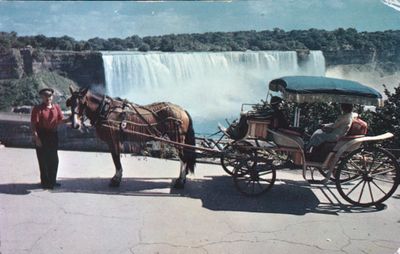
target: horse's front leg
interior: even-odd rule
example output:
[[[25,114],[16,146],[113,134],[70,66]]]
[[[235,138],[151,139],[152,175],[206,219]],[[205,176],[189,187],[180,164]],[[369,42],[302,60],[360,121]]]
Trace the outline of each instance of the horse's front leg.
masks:
[[[115,167],[115,175],[111,178],[109,186],[112,187],[119,187],[122,179],[122,171],[123,173],[120,157],[120,152],[116,151],[112,151],[111,153]]]

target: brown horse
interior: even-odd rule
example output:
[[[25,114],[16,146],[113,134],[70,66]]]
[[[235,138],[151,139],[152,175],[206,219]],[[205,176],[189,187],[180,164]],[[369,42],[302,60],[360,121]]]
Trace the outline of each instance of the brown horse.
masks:
[[[71,97],[67,101],[67,106],[71,108],[72,115],[71,117],[72,127],[76,129],[80,128],[84,124],[83,118],[87,117],[96,129],[97,136],[108,144],[112,156],[116,171],[114,176],[110,179],[110,186],[117,187],[120,185],[122,177],[122,168],[120,158],[123,143],[127,141],[130,143],[143,144],[148,141],[152,140],[150,137],[164,138],[176,143],[183,144],[184,148],[178,148],[179,156],[181,163],[180,176],[174,181],[173,188],[183,188],[186,181],[186,176],[189,172],[193,173],[196,161],[196,155],[194,149],[190,149],[190,146],[195,146],[195,135],[192,120],[188,112],[183,109],[179,106],[166,102],[154,103],[146,106],[142,106],[119,99],[114,99],[104,95],[99,94],[87,89],[75,90],[70,86]]]

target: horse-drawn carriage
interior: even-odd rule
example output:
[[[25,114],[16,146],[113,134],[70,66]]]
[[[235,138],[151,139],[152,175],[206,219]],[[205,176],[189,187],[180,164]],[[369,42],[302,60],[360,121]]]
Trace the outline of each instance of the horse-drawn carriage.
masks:
[[[333,143],[326,144],[327,154],[316,156],[320,160],[313,160],[305,155],[303,136],[293,130],[273,128],[273,120],[268,113],[253,115],[245,119],[247,127],[244,134],[240,130],[240,138],[230,139],[222,148],[220,141],[203,139],[204,146],[196,146],[192,120],[187,111],[176,105],[169,103],[156,103],[144,106],[94,93],[85,89],[75,91],[71,88],[71,96],[66,104],[71,108],[72,127],[79,128],[87,117],[96,129],[99,137],[108,143],[114,161],[116,172],[109,184],[117,188],[122,180],[122,166],[120,160],[121,146],[124,141],[140,142],[157,141],[169,144],[177,148],[182,163],[180,173],[172,187],[183,188],[187,172],[193,172],[197,154],[201,152],[202,156],[219,157],[226,172],[232,175],[236,187],[243,193],[250,196],[259,195],[267,191],[274,185],[277,169],[288,167],[288,163],[302,169],[304,178],[312,182],[325,183],[334,181],[339,192],[344,199],[353,204],[363,206],[377,205],[390,197],[395,191],[400,181],[400,167],[394,156],[376,143],[394,136],[390,132],[377,136],[355,135],[348,135]],[[293,76],[270,81],[269,91],[281,93],[285,100],[299,103],[333,102],[379,106],[383,103],[381,94],[375,90],[356,82],[319,77],[305,77]],[[324,176],[323,180],[317,180],[312,176],[316,170]],[[296,110],[295,123],[299,122],[300,111]],[[307,179],[307,172],[311,172],[311,179]],[[232,134],[226,133],[227,138]]]
[[[257,116],[247,118],[247,133],[240,139],[232,140],[225,148],[221,157],[221,163],[227,173],[232,174],[235,185],[244,195],[255,196],[265,193],[274,185],[277,169],[288,167],[288,159],[292,167],[302,169],[304,179],[312,183],[321,183],[325,184],[329,181],[335,182],[338,191],[345,200],[354,205],[369,206],[380,204],[391,196],[395,191],[400,181],[400,167],[394,156],[389,152],[376,144],[380,141],[394,137],[390,132],[377,136],[355,135],[347,135],[341,138],[337,142],[325,143],[314,152],[314,156],[305,156],[303,135],[290,129],[273,129],[271,117],[261,117]],[[359,104],[373,106],[382,106],[382,95],[374,89],[352,81],[318,77],[291,76],[273,80],[269,84],[269,91],[280,93],[286,101],[299,103],[328,102]],[[317,170],[325,178],[317,180],[313,176]],[[319,154],[320,161],[315,159],[323,148],[329,150],[324,154]],[[298,121],[300,112],[296,110],[295,122]]]

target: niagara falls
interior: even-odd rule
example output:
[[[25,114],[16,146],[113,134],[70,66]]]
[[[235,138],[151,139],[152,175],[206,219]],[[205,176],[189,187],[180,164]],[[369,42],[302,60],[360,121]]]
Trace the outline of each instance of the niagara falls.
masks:
[[[268,89],[267,84],[272,79],[288,75],[304,75],[325,76],[325,59],[321,51],[310,51],[305,57],[299,58],[297,51],[257,51],[235,52],[181,52],[177,53],[151,52],[142,53],[138,52],[116,52],[108,51],[102,53],[104,67],[106,88],[107,94],[113,97],[120,97],[141,104],[147,104],[156,101],[171,101],[189,109],[194,119],[196,130],[201,133],[210,133],[214,131],[217,123],[223,123],[225,118],[233,119],[238,116],[242,103],[259,103],[262,99],[266,99]]]

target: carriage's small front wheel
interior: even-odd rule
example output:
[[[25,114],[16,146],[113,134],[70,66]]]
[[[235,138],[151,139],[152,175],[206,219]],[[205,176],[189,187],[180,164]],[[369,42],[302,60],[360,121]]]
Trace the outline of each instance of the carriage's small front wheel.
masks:
[[[255,156],[251,159],[256,161],[256,162],[254,167],[236,167],[234,171],[233,177],[234,183],[237,189],[243,194],[247,196],[258,196],[266,192],[272,188],[276,179],[276,170],[272,160],[268,160],[261,162],[257,162],[257,156]]]
[[[253,145],[249,142],[245,141],[240,141],[233,143],[225,146],[221,155],[221,165],[225,172],[233,176],[235,167],[241,167],[244,159],[248,167],[254,167],[256,162],[250,159],[256,155],[256,151],[252,149]]]
[[[391,153],[384,149],[376,147],[362,147],[348,154],[341,162],[335,173],[336,186],[341,196],[347,201],[352,204],[366,207],[380,204],[389,198],[396,190],[400,181],[400,167],[395,158]]]

